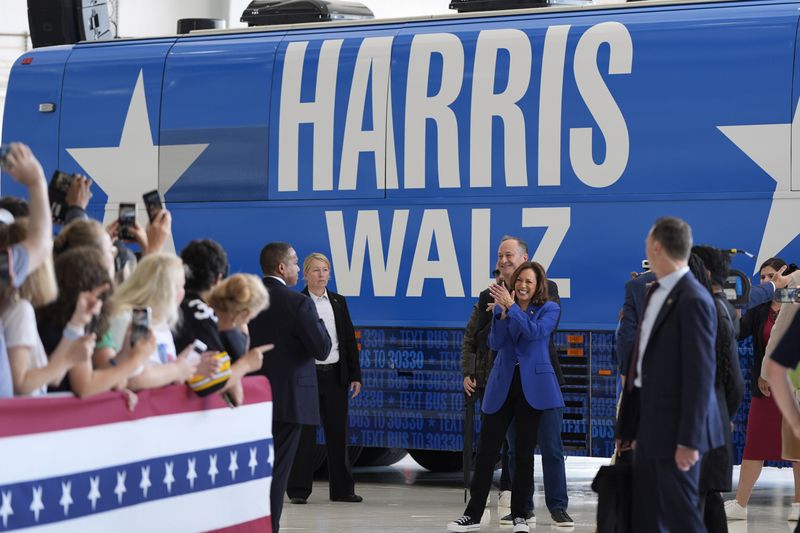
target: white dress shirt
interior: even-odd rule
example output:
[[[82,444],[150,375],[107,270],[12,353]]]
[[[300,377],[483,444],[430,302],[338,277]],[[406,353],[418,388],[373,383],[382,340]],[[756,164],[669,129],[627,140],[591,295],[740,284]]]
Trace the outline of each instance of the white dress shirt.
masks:
[[[330,302],[327,290],[325,290],[322,296],[317,296],[309,290],[309,295],[316,307],[319,316],[323,321],[329,334],[331,341],[331,349],[327,358],[323,361],[314,361],[318,365],[327,365],[339,362],[340,357],[338,345],[338,340],[335,323],[335,319],[332,306]]]
[[[286,281],[282,278],[278,276],[270,275],[267,276],[267,278],[270,278],[275,279],[279,281],[285,286],[287,286],[287,285]]]
[[[659,285],[651,295],[644,312],[639,333],[636,372],[636,377],[634,381],[634,386],[642,388],[642,364],[644,353],[648,343],[654,324],[667,297],[680,279],[689,272],[689,267],[685,266],[668,275],[657,280]]]

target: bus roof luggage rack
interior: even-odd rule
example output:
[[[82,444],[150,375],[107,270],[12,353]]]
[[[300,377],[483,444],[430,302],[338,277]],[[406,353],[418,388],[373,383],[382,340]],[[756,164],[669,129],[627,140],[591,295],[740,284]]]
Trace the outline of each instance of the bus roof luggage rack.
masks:
[[[515,9],[522,9],[544,7],[548,5],[548,0],[452,0],[448,8],[456,10],[460,13],[482,11],[510,10]]]
[[[369,8],[357,2],[325,0],[252,0],[243,13],[240,20],[251,26],[256,26],[349,20],[362,20],[374,18],[374,14]]]

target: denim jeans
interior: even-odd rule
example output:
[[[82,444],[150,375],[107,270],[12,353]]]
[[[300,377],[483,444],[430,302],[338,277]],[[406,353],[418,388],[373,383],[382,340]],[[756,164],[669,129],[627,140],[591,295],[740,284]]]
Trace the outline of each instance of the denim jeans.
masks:
[[[546,505],[550,511],[568,508],[568,499],[566,481],[565,464],[561,434],[563,415],[563,408],[556,408],[543,411],[539,421],[538,438],[538,444],[542,458],[545,497]],[[516,427],[513,421],[507,433],[507,438],[509,462],[509,472],[514,473],[514,447]],[[533,484],[529,497],[529,509],[534,510],[533,497]]]

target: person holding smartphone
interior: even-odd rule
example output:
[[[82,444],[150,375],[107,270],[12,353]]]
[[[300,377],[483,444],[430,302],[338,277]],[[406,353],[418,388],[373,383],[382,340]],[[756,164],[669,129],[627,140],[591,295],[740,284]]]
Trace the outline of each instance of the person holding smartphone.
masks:
[[[20,287],[27,277],[28,273],[36,270],[51,255],[52,245],[52,226],[47,185],[41,165],[27,145],[12,142],[8,147],[3,162],[3,168],[17,182],[26,187],[28,194],[28,232],[24,241],[0,251],[0,304],[5,304],[13,293],[14,289]],[[4,326],[0,323],[0,398],[12,397],[14,393],[13,383],[5,340]]]
[[[150,308],[152,320],[150,326],[156,338],[156,348],[145,363],[129,380],[129,385],[132,390],[160,387],[172,383],[181,383],[198,373],[208,376],[213,375],[218,369],[217,361],[210,357],[204,357],[201,365],[189,357],[192,352],[192,345],[177,353],[171,329],[178,321],[180,314],[180,305],[184,295],[184,264],[175,254],[155,253],[144,258],[128,280],[117,289],[110,299],[111,315],[109,322],[109,332],[117,350],[124,346],[125,332],[131,322],[134,308]]]
[[[739,341],[752,336],[753,348],[753,367],[751,371],[751,399],[747,422],[746,436],[736,497],[725,502],[725,510],[728,520],[747,520],[747,506],[754,487],[761,473],[765,461],[782,461],[781,436],[781,413],[772,395],[770,384],[762,376],[762,364],[772,331],[782,307],[781,302],[771,301],[751,309],[742,317],[739,336]],[[759,273],[762,283],[772,281],[780,272],[786,275],[791,274],[785,270],[787,265],[782,258],[769,258],[759,267]],[[794,499],[787,518],[791,521],[797,521],[800,513],[800,463],[792,461],[795,483]]]

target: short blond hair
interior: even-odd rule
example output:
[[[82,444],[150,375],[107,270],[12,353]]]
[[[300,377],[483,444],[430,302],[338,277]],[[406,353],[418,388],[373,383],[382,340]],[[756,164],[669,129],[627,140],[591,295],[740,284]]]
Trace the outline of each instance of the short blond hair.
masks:
[[[304,259],[303,266],[303,271],[304,275],[309,271],[310,265],[312,261],[317,260],[325,263],[329,270],[331,269],[331,264],[327,257],[323,253],[315,252],[310,254]]]
[[[211,290],[207,299],[210,306],[219,314],[234,315],[246,310],[250,318],[254,317],[269,306],[269,295],[261,279],[256,276],[248,274],[235,274],[221,282]]]

